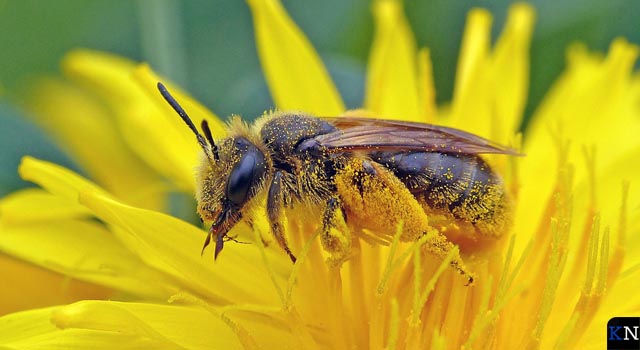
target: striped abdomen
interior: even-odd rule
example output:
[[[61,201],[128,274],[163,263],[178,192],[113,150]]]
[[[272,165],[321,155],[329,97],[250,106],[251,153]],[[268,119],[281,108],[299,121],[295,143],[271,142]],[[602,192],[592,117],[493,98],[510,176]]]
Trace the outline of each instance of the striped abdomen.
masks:
[[[500,179],[491,169],[488,164],[477,155],[429,152],[396,153],[380,152],[372,155],[372,159],[386,166],[400,179],[419,202],[427,205],[429,209],[446,214],[450,214],[456,219],[472,224],[485,235],[496,236],[500,235],[504,224],[507,202],[505,193]]]

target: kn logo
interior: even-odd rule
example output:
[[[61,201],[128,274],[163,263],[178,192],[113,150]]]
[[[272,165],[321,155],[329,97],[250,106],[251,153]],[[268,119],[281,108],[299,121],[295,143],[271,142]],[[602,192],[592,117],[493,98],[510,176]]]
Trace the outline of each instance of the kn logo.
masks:
[[[635,349],[640,350],[640,317],[615,317],[610,319],[607,325],[607,350],[616,350]]]

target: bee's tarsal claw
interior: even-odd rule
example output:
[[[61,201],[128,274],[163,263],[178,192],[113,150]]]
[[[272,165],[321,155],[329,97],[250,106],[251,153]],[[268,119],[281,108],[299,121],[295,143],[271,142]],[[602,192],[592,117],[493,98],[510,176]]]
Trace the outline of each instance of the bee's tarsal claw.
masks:
[[[219,254],[222,250],[224,245],[224,235],[222,234],[218,234],[216,238],[216,243],[214,255],[214,260],[216,260]]]
[[[211,240],[211,233],[208,233],[207,235],[201,251],[201,256],[203,256],[205,250],[208,245],[210,244]]]

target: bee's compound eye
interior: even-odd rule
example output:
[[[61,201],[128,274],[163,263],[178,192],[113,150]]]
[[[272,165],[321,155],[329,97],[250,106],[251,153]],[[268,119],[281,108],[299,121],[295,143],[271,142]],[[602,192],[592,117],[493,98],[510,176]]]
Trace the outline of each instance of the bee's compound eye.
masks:
[[[247,152],[234,167],[229,177],[227,188],[227,198],[233,203],[239,206],[243,204],[248,198],[249,192],[251,188],[256,182],[265,172],[265,163],[264,158],[260,152],[256,150],[255,152],[251,151]]]

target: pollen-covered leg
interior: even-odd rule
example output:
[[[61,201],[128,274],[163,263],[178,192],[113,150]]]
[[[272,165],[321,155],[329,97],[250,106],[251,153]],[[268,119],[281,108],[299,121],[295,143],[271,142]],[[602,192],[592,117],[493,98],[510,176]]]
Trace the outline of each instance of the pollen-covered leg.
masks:
[[[340,200],[336,197],[332,197],[327,202],[323,216],[321,239],[323,247],[326,251],[332,254],[331,259],[333,263],[340,264],[348,259],[351,252],[351,238],[350,231],[347,227],[342,214]]]
[[[437,230],[432,228],[426,233],[427,237],[423,246],[425,250],[443,260],[446,259],[449,254],[452,254],[451,266],[467,279],[467,284],[469,285],[473,283],[474,279],[473,274],[468,270],[459,254],[457,246],[448,240],[446,236],[445,236]]]
[[[446,258],[449,254],[453,254],[451,265],[471,282],[473,278],[465,266],[459,253],[455,252],[456,246],[447,240],[444,235],[429,225],[428,218],[420,204],[401,181],[382,165],[371,161],[354,159],[336,174],[336,186],[344,209],[351,225],[355,227],[367,229],[384,241],[391,241],[399,225],[403,225],[401,240],[407,242],[415,241],[426,235],[424,247],[429,252],[442,259]]]
[[[296,258],[291,251],[287,243],[282,222],[281,209],[282,211],[282,179],[283,175],[282,172],[276,172],[269,189],[267,201],[267,212],[272,232],[276,240],[281,247],[295,264]]]

